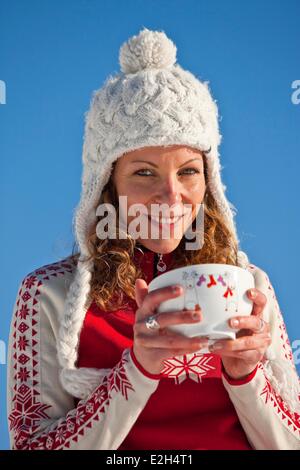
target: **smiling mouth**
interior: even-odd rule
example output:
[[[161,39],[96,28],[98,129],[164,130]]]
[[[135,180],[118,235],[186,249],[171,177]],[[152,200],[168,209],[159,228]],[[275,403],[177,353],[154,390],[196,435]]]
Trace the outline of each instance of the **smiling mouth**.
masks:
[[[148,215],[148,220],[153,223],[161,226],[162,225],[172,225],[179,222],[182,219],[183,215],[174,217],[172,218],[157,217]]]

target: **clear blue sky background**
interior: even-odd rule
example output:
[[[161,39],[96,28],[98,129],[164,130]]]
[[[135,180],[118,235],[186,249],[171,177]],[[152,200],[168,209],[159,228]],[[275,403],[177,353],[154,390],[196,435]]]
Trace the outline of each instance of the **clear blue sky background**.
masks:
[[[71,224],[72,214],[80,196],[81,158],[84,112],[88,109],[92,91],[100,87],[108,75],[119,71],[118,56],[121,43],[144,28],[163,30],[176,43],[178,63],[204,80],[209,80],[212,93],[218,102],[221,116],[223,180],[227,186],[228,199],[238,208],[237,223],[241,245],[252,261],[268,273],[273,284],[285,319],[290,339],[294,346],[300,337],[298,296],[299,244],[300,106],[292,103],[292,81],[300,80],[299,57],[300,31],[299,27],[300,9],[299,0],[100,0],[0,0],[0,79],[5,81],[7,89],[6,104],[0,105],[1,203],[1,308],[0,339],[7,342],[11,314],[19,283],[26,274],[36,268],[70,254],[73,240]],[[0,365],[0,448],[8,448],[5,387],[6,365]],[[300,354],[294,356],[300,361]]]

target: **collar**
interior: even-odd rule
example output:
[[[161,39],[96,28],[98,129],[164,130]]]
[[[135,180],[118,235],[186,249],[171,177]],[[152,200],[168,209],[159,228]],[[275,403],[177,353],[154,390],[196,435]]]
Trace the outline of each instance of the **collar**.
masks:
[[[166,265],[166,269],[163,273],[157,270],[157,265],[159,258],[160,254],[152,251],[141,245],[136,245],[134,255],[134,260],[135,264],[139,266],[145,275],[146,281],[148,284],[154,278],[164,273],[171,269],[171,262],[173,258],[173,252],[168,253],[162,255],[162,260]]]

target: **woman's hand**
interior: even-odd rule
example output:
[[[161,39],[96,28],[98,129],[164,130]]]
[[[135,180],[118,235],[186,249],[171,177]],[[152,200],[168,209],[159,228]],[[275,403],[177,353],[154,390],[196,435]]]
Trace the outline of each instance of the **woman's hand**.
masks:
[[[178,297],[183,293],[182,286],[176,291],[169,287],[161,288],[149,293],[147,283],[142,279],[137,279],[135,285],[136,301],[138,306],[134,328],[134,336],[133,351],[136,358],[145,370],[153,374],[158,374],[163,370],[163,361],[173,356],[193,353],[208,345],[208,340],[203,337],[195,337],[191,338],[177,333],[167,328],[167,326],[185,323],[198,323],[202,318],[201,310],[189,311],[190,310],[161,313],[156,313],[156,310],[160,303],[166,300]],[[146,327],[146,320],[153,314],[160,327],[159,329],[150,329]]]
[[[263,320],[263,311],[267,301],[266,296],[257,289],[250,289],[247,293],[248,298],[253,301],[253,308],[250,316],[242,316],[234,317],[229,320],[229,325],[233,328],[239,330],[237,334],[237,339],[233,340],[219,340],[209,347],[210,351],[220,355],[222,359],[223,366],[227,374],[234,379],[241,379],[251,373],[262,359],[268,347],[271,343],[270,329],[269,324]],[[253,291],[254,295],[250,295]]]

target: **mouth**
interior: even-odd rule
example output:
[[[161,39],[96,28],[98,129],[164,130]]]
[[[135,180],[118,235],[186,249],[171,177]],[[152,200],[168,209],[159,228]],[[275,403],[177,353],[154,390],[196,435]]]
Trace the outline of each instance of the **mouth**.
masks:
[[[148,220],[156,225],[159,225],[160,227],[168,225],[169,226],[175,225],[176,224],[182,219],[183,215],[170,218],[158,217],[148,215]]]

